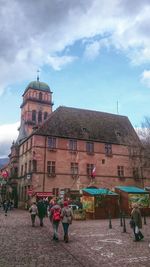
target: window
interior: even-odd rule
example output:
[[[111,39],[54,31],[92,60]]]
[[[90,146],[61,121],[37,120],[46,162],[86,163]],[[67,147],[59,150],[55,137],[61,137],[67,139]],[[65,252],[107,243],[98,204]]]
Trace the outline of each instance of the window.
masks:
[[[118,174],[119,177],[124,177],[124,166],[117,166]]]
[[[31,159],[29,162],[29,167],[28,171],[30,174],[31,170]]]
[[[94,168],[94,164],[87,164],[87,176],[91,176],[90,177],[92,176],[92,172]]]
[[[26,143],[26,152],[28,149],[28,140]]]
[[[78,163],[76,163],[72,162],[71,165],[71,175],[74,175],[72,176],[76,175],[75,176],[78,175]]]
[[[39,100],[42,100],[42,93],[40,91],[39,96]]]
[[[105,164],[105,159],[102,159],[102,164]]]
[[[112,154],[112,145],[110,144],[105,144],[105,155],[107,156],[111,156]]]
[[[35,160],[31,161],[33,162],[33,172],[36,172],[37,170],[37,161]]]
[[[47,172],[48,174],[53,176],[54,174],[55,176],[55,161],[47,161]]]
[[[48,137],[48,148],[51,149],[55,149],[56,147],[56,138],[52,137]]]
[[[89,153],[94,153],[94,143],[92,142],[86,142],[86,152]]]
[[[136,179],[140,178],[139,177],[139,171],[138,167],[134,167],[133,170],[133,177]]]
[[[23,165],[21,165],[21,176],[23,176]]]
[[[44,120],[46,120],[48,115],[48,113],[46,112],[44,112]]]
[[[14,167],[14,175],[17,175],[18,173],[18,167]]]
[[[72,139],[70,139],[69,142],[69,150],[76,151],[77,149],[77,141]]]
[[[42,111],[39,111],[38,114],[38,123],[42,122]]]
[[[32,110],[32,121],[35,122],[36,122],[36,110]]]
[[[32,139],[31,137],[30,144],[30,148],[32,148]]]
[[[25,163],[25,174],[27,174],[27,163]]]

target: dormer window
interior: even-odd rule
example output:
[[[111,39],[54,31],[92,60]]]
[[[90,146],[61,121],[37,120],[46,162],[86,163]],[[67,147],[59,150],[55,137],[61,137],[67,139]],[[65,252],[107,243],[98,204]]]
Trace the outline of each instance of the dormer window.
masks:
[[[107,156],[111,156],[112,154],[112,145],[107,143],[105,145],[105,155]]]

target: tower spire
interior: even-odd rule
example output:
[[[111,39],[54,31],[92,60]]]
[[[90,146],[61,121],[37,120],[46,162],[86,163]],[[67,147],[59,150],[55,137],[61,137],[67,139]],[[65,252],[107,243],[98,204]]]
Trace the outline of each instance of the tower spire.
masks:
[[[38,68],[37,73],[37,80],[39,83],[39,76],[40,70]]]

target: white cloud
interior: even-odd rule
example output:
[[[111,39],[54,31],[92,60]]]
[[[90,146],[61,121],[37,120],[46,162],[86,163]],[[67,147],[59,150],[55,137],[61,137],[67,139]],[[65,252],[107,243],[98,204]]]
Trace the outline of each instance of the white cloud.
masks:
[[[56,0],[37,0],[35,6],[35,1],[17,0],[6,0],[0,2],[0,13],[1,19],[0,30],[1,34],[0,51],[0,61],[1,69],[0,88],[1,92],[9,85],[27,79],[31,79],[34,75],[36,69],[48,64],[56,70],[59,70],[67,64],[69,64],[79,57],[77,55],[73,56],[70,49],[66,50],[78,41],[87,40],[84,44],[85,52],[83,55],[88,57],[88,59],[93,59],[99,55],[102,46],[106,46],[111,45],[117,50],[123,51],[133,64],[142,64],[146,62],[150,62],[150,51],[149,47],[150,39],[150,0],[137,0],[133,1],[125,0],[85,0],[72,1],[68,0],[64,1]],[[101,43],[101,38],[105,38],[105,42]],[[95,36],[99,36],[99,40],[95,40]]]
[[[19,122],[15,122],[17,123],[11,124],[0,125],[0,158],[7,157],[10,152],[10,148],[12,144],[13,141],[16,141],[18,134],[18,130],[17,130],[19,126]]]
[[[150,87],[150,70],[144,70],[141,77],[141,81],[148,87]]]
[[[70,63],[71,63],[76,60],[76,57],[67,56],[57,57],[59,56],[55,56],[51,57],[53,56],[48,56],[47,59],[47,63],[49,63],[55,70],[59,70],[64,66]]]

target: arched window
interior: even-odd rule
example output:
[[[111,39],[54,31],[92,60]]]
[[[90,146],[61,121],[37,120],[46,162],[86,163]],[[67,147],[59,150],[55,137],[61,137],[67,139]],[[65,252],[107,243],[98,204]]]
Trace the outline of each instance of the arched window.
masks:
[[[40,91],[39,96],[39,100],[42,100],[42,93]]]
[[[45,94],[45,100],[48,100],[48,94]]]
[[[48,115],[48,113],[46,112],[44,112],[44,120],[46,120]]]
[[[38,114],[38,123],[42,122],[42,111],[39,111]]]
[[[36,110],[32,110],[32,121],[35,122],[36,122]]]

